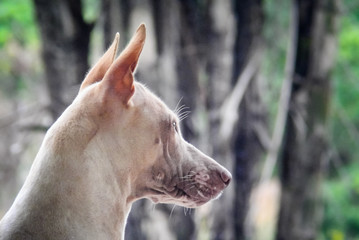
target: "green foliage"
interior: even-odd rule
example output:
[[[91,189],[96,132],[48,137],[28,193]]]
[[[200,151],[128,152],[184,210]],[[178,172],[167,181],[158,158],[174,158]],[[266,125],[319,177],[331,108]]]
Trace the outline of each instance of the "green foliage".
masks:
[[[359,240],[359,166],[356,162],[359,157],[359,61],[359,1],[343,0],[343,5],[340,30],[338,36],[338,49],[336,63],[331,76],[333,87],[332,105],[330,120],[330,129],[329,136],[331,143],[331,171],[329,177],[324,182],[323,189],[323,199],[324,203],[323,222],[319,239],[326,240]],[[273,1],[265,1],[266,19],[264,33],[264,38],[267,45],[265,49],[266,53],[263,64],[263,73],[268,82],[268,90],[265,94],[266,102],[270,102],[269,109],[272,118],[276,115],[278,99],[284,74],[283,70],[285,62],[289,23],[290,1],[279,0],[274,3]],[[281,5],[281,13],[278,12],[278,5]]]
[[[331,178],[325,182],[323,190],[324,194],[324,216],[322,228],[322,238],[331,240],[352,239],[359,239],[359,166],[355,162],[359,157],[359,109],[358,105],[359,101],[359,13],[359,4],[353,5],[353,1],[344,1],[346,14],[341,17],[341,29],[338,38],[338,55],[336,65],[332,75],[334,84],[333,105],[331,121],[331,135],[333,152],[337,152],[333,158],[336,173],[330,175]]]
[[[338,37],[338,56],[336,66],[333,73],[334,93],[333,99],[334,105],[332,121],[333,143],[340,151],[344,150],[351,159],[355,159],[359,157],[359,142],[356,135],[356,130],[359,125],[359,109],[358,105],[359,101],[359,68],[356,66],[359,66],[359,4],[356,8],[348,9],[349,10],[348,14],[342,16],[342,25],[340,33]],[[350,0],[345,3],[349,4]]]
[[[266,0],[264,3],[265,18],[263,30],[263,37],[266,45],[264,48],[264,54],[261,71],[268,84],[268,88],[263,94],[264,102],[273,103],[268,105],[269,120],[270,126],[274,126],[274,123],[278,108],[278,105],[282,82],[284,78],[284,71],[286,58],[286,54],[289,37],[288,33],[290,13],[290,1],[282,0],[274,1]],[[280,15],[278,13],[278,5],[280,5],[282,10]]]
[[[89,22],[93,22],[100,16],[98,16],[100,12],[99,10],[100,8],[100,1],[98,0],[82,0],[83,13],[85,21]]]
[[[340,45],[339,60],[342,61],[348,62],[350,64],[359,64],[359,58],[358,60],[359,52],[359,28],[357,25],[353,25],[348,23],[346,23],[343,31],[339,39]]]
[[[33,71],[30,72],[26,69],[34,69],[35,60],[36,58],[35,53],[38,52],[39,44],[39,38],[34,16],[33,4],[31,0],[1,0],[0,9],[0,84],[2,92],[7,96],[12,98],[17,97],[18,93],[25,89],[31,78]]]
[[[4,47],[4,45],[10,41],[14,40],[18,41],[21,45],[30,44],[36,44],[38,40],[37,36],[36,27],[34,21],[33,12],[33,8],[31,0],[2,0],[0,7],[0,47]]]
[[[325,215],[322,228],[324,239],[334,240],[337,239],[359,239],[359,168],[354,165],[341,169],[341,178],[328,181],[324,184],[324,217]]]

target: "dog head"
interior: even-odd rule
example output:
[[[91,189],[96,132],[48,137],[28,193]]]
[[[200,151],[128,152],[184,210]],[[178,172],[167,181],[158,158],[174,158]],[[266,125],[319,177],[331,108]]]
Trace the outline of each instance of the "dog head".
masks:
[[[97,148],[97,154],[102,158],[111,162],[120,184],[126,183],[131,190],[127,201],[133,201],[140,198],[150,198],[153,202],[171,203],[187,207],[197,207],[217,197],[230,182],[231,176],[229,172],[212,159],[201,152],[182,138],[178,116],[172,111],[157,97],[141,84],[134,81],[134,72],[145,41],[146,34],[145,25],[140,25],[130,42],[115,61],[119,37],[118,33],[113,43],[107,51],[88,74],[81,86],[78,97],[91,112],[92,120],[97,127],[96,133],[92,140],[92,148]]]

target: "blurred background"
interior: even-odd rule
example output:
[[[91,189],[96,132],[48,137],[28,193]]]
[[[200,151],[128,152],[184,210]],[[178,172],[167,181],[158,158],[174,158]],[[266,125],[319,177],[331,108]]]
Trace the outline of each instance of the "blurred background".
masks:
[[[125,239],[152,240],[225,239],[332,240],[359,239],[359,1],[346,0],[96,0],[1,0],[0,5],[0,218],[4,215],[14,199],[26,176],[46,131],[76,95],[80,84],[89,69],[111,43],[116,32],[120,32],[120,50],[124,47],[140,23],[146,23],[148,36],[135,79],[146,84],[173,109],[177,103],[189,107],[191,112],[181,123],[185,138],[232,171],[234,181],[219,199],[195,210],[169,205],[154,205],[148,199],[134,203],[127,226]]]

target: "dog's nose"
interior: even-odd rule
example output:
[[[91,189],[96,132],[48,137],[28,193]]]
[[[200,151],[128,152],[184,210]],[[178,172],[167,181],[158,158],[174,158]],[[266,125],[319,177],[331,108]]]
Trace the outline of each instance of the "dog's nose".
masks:
[[[232,176],[230,172],[226,170],[225,170],[221,172],[221,177],[224,183],[227,185],[229,184],[232,178]]]

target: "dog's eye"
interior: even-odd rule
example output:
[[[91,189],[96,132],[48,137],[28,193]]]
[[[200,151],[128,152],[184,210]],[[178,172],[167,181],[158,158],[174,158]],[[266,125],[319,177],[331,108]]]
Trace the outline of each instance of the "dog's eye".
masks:
[[[178,132],[177,124],[174,120],[174,122],[172,122],[172,125],[176,132]]]

